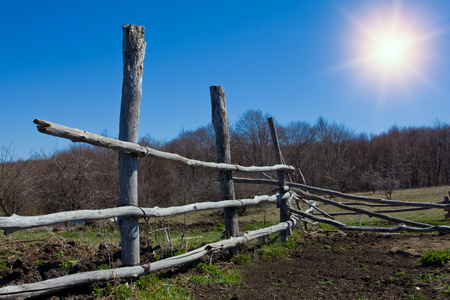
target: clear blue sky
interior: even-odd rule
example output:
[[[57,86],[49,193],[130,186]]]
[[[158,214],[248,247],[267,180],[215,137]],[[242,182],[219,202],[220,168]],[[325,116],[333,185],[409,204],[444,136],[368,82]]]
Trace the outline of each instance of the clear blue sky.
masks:
[[[0,93],[1,109],[0,145],[11,146],[17,155],[26,158],[33,152],[51,153],[70,144],[64,140],[38,133],[32,121],[37,118],[100,134],[106,131],[108,136],[117,137],[122,83],[122,24],[145,25],[147,46],[144,71],[139,133],[141,137],[147,134],[159,140],[169,140],[177,136],[182,129],[192,130],[209,123],[211,119],[209,85],[224,86],[230,123],[234,124],[247,109],[258,109],[273,116],[281,125],[298,120],[314,123],[321,115],[330,122],[342,123],[355,131],[379,134],[394,126],[431,126],[438,120],[448,123],[450,112],[450,34],[450,1],[405,1],[394,4],[390,1],[186,1],[131,1],[136,6],[126,5],[127,1],[18,1],[1,1]],[[420,48],[414,49],[421,63],[399,71],[399,75],[388,77],[383,86],[379,72],[363,66],[358,59],[365,55],[354,50],[366,47],[360,34],[374,31],[371,19],[378,18],[378,23],[389,23],[381,18],[390,15],[393,10],[399,24],[407,25],[418,37]]]

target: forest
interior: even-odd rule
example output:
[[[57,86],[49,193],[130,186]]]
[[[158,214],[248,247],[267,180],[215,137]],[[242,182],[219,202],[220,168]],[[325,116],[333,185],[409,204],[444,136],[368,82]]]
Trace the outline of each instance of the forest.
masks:
[[[431,127],[391,127],[387,132],[377,135],[357,134],[343,124],[331,123],[321,117],[313,124],[297,120],[286,125],[277,124],[278,135],[285,162],[295,167],[297,172],[291,176],[293,181],[344,192],[383,191],[388,199],[396,189],[450,185],[450,124],[437,122]],[[12,146],[3,146],[0,150],[0,215],[35,215],[69,210],[96,209],[118,206],[118,152],[75,143],[69,148],[50,154],[40,154],[26,160],[16,160]],[[217,201],[221,198],[217,171],[190,168],[151,158],[140,158],[138,162],[139,172],[139,204],[144,207],[180,205],[203,201]],[[241,165],[252,166],[274,165],[275,161],[267,119],[271,116],[258,110],[247,110],[232,127],[231,148],[232,162]],[[166,142],[157,141],[149,136],[143,137],[138,143],[157,149],[179,154],[188,158],[216,162],[215,137],[213,126],[210,124],[193,130],[184,130],[175,138]],[[271,194],[273,187],[235,184],[236,198],[252,197],[256,194]],[[257,178],[276,177],[276,174],[253,174]]]

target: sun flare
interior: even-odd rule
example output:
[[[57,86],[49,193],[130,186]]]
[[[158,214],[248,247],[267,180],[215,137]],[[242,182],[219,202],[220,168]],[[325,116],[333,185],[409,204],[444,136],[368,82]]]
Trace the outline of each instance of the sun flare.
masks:
[[[419,42],[419,32],[406,28],[406,25],[396,25],[391,28],[384,26],[380,28],[368,25],[365,35],[362,35],[360,43],[363,45],[362,50],[357,55],[362,57],[372,69],[377,71],[380,75],[393,77],[391,73],[395,71],[397,75],[405,75],[410,69],[419,67],[418,54],[421,50],[421,46]]]
[[[418,86],[425,85],[434,90],[438,90],[429,75],[430,63],[434,58],[429,55],[434,52],[432,48],[434,39],[444,34],[446,30],[442,28],[433,28],[427,17],[421,12],[419,7],[407,6],[400,0],[387,3],[375,2],[370,5],[366,5],[359,8],[345,9],[340,6],[340,12],[348,23],[345,50],[346,59],[332,69],[339,72],[346,71],[352,71],[362,87],[373,89],[378,92],[379,98],[384,98],[385,93],[404,91],[410,92]]]
[[[401,37],[383,37],[375,42],[373,51],[374,51],[373,55],[376,61],[383,65],[387,66],[387,67],[399,65],[408,61],[407,57],[409,53],[408,44],[407,40]]]

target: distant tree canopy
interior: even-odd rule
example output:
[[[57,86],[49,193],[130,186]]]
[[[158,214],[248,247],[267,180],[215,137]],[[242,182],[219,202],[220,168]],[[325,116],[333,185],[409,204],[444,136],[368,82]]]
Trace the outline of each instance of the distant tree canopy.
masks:
[[[388,198],[395,189],[450,185],[450,125],[437,122],[433,127],[393,127],[386,133],[369,137],[365,134],[357,134],[342,124],[330,123],[321,116],[315,124],[299,121],[283,125],[277,124],[277,130],[285,162],[302,171],[306,184],[346,192],[383,190]],[[111,150],[76,144],[68,149],[51,155],[22,161],[14,161],[14,155],[9,147],[0,148],[0,214],[9,215],[15,213],[25,215],[71,210],[113,207],[117,205],[118,185],[117,153]],[[189,168],[150,158],[141,158],[139,162],[139,204],[145,207],[178,205],[202,201],[215,201],[221,198],[217,173],[209,170]],[[244,165],[271,165],[275,163],[267,121],[268,115],[258,110],[250,110],[242,114],[232,128],[231,155],[233,163]],[[183,130],[175,139],[163,143],[146,136],[139,143],[154,148],[179,154],[189,158],[210,161],[216,161],[214,129],[210,124],[194,130]],[[255,194],[271,193],[271,187],[236,184],[237,198],[251,197]],[[298,182],[303,182],[299,172],[293,179]]]

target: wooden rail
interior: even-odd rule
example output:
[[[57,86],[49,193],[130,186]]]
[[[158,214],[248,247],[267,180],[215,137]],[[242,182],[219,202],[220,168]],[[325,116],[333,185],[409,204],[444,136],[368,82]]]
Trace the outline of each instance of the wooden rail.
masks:
[[[157,150],[147,146],[143,146],[136,143],[126,142],[101,136],[78,129],[71,128],[51,122],[38,119],[34,119],[34,123],[38,125],[37,128],[39,132],[58,137],[68,139],[74,142],[81,142],[105,148],[132,153],[142,157],[148,156],[153,158],[171,161],[175,163],[191,167],[195,167],[211,169],[219,171],[246,172],[258,172],[285,171],[294,172],[296,168],[286,165],[262,166],[242,166],[233,164],[206,162],[187,158],[180,155]]]
[[[377,198],[354,195],[344,193],[332,190],[320,188],[298,183],[288,182],[285,184],[289,187],[296,188],[310,192],[334,196],[346,199],[373,202],[383,204],[390,206],[410,206],[426,208],[438,208],[443,209],[450,208],[450,201],[446,200],[439,202],[435,203],[423,202],[401,201],[397,200],[389,200],[381,198]],[[261,184],[276,185],[280,184],[276,181],[267,179],[256,179],[250,178],[234,177],[233,179],[235,182],[253,184]],[[345,203],[347,205],[366,205],[368,204],[357,203],[359,204]]]
[[[80,220],[96,220],[105,219],[128,215],[135,217],[163,217],[205,210],[256,205],[263,203],[271,203],[283,200],[287,200],[293,197],[293,193],[287,193],[269,196],[265,195],[261,196],[256,196],[252,199],[228,200],[217,202],[203,202],[179,206],[164,208],[155,207],[151,208],[143,208],[136,206],[126,206],[96,210],[85,210],[69,211],[37,216],[26,216],[14,215],[7,217],[0,217],[0,229],[4,230],[4,234],[9,234],[18,230],[33,228]]]

